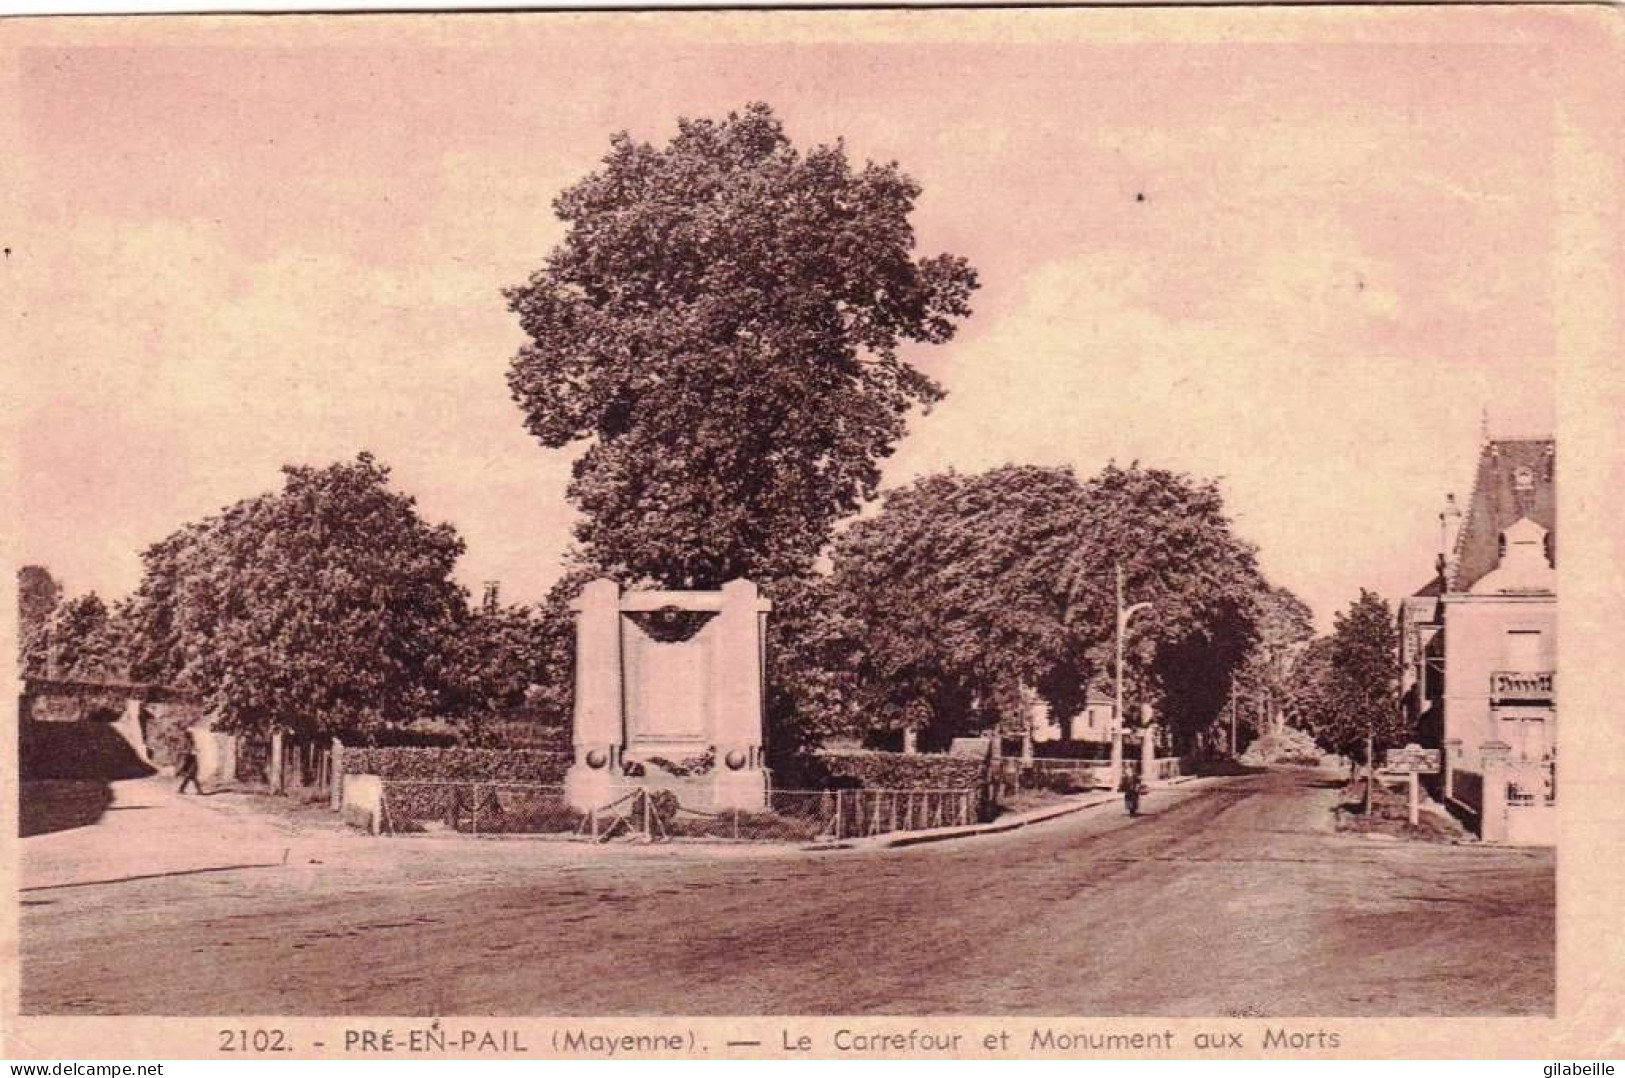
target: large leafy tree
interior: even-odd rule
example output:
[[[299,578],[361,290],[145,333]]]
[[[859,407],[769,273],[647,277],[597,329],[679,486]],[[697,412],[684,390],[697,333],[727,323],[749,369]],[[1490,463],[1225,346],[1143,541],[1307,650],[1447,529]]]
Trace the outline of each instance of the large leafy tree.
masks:
[[[568,494],[583,513],[577,532],[581,563],[625,581],[708,588],[743,575],[765,583],[804,575],[828,540],[834,523],[875,495],[881,462],[904,432],[909,411],[940,399],[942,389],[899,355],[904,343],[949,341],[978,281],[972,267],[954,255],[916,258],[910,215],[922,188],[894,164],[852,166],[841,143],[798,152],[769,107],[755,104],[722,120],[682,119],[676,137],[663,149],[617,134],[600,169],[564,191],[553,204],[568,233],[528,282],[505,293],[529,340],[512,362],[508,382],[532,435],[552,449],[581,443]]]
[[[880,513],[849,528],[836,543],[830,597],[856,646],[858,695],[852,702],[869,727],[925,730],[928,743],[999,722],[1019,729],[1024,717],[1023,689],[1043,686],[1059,696],[1080,686],[1083,644],[1066,619],[1066,595],[1059,583],[1080,523],[1083,492],[1069,469],[1013,465],[972,477],[951,473],[926,477],[887,495]]]
[[[1231,677],[1256,637],[1257,595],[1265,588],[1249,546],[1233,535],[1216,485],[1171,472],[1111,465],[1082,485],[1067,468],[1005,467],[978,476],[936,475],[889,494],[879,514],[853,525],[836,543],[831,593],[855,637],[859,688],[856,709],[870,726],[927,728],[938,741],[963,730],[995,725],[1018,729],[1025,720],[1024,690],[1034,690],[1061,716],[1073,712],[1090,682],[1109,690],[1116,623],[1116,570],[1123,569],[1127,602],[1153,601],[1155,608],[1135,621],[1129,642],[1128,701],[1151,703],[1182,734],[1211,723]]]
[[[1122,569],[1126,603],[1150,602],[1153,607],[1133,620],[1126,641],[1126,697],[1152,705],[1182,741],[1216,722],[1233,678],[1258,636],[1258,596],[1268,588],[1257,567],[1254,547],[1234,534],[1217,482],[1166,470],[1111,463],[1084,486],[1085,514],[1066,569],[1069,625],[1090,642],[1096,669],[1107,669],[1114,644],[1116,617],[1116,571]]]
[[[449,525],[430,526],[420,518],[413,499],[390,489],[388,468],[364,452],[355,461],[322,468],[286,467],[283,490],[237,503],[216,516],[187,526],[146,552],[143,583],[130,604],[129,621],[138,642],[134,663],[140,675],[197,689],[227,729],[264,729],[276,723],[306,734],[359,733],[454,706],[456,637],[467,621],[466,596],[450,575],[464,544]]]
[[[48,645],[51,619],[62,600],[63,588],[46,567],[28,564],[17,572],[19,669],[24,676],[45,677],[49,668]]]

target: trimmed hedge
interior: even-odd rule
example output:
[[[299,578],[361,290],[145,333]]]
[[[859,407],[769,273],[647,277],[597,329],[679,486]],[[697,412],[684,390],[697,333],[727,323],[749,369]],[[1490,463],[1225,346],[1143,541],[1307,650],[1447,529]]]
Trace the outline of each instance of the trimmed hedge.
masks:
[[[343,753],[343,769],[345,774],[372,774],[385,779],[442,781],[473,780],[497,782],[521,782],[554,785],[561,784],[573,758],[570,754],[527,750],[392,747],[384,748],[346,748]]]
[[[900,790],[966,790],[978,788],[983,781],[985,762],[978,758],[940,754],[865,753],[824,754],[808,757],[780,770],[775,786],[782,789],[857,788]]]

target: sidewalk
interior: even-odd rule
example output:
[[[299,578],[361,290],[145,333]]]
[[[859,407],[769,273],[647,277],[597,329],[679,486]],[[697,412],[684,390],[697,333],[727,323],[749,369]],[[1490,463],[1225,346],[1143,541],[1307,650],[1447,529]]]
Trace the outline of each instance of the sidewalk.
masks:
[[[23,838],[20,844],[21,890],[75,886],[159,876],[280,865],[304,836],[275,819],[217,811],[208,805],[209,796],[177,794],[175,779],[164,775],[112,783],[113,802],[94,825]]]
[[[1047,806],[977,825],[892,833],[838,843],[819,848],[891,848],[1012,831],[1107,804],[1122,805],[1122,795],[1114,792],[1100,791],[1081,795],[1060,804]],[[1203,780],[1194,776],[1183,776],[1175,779],[1154,784],[1151,789],[1156,790]]]
[[[309,875],[311,865],[343,865],[350,878],[404,872],[421,879],[435,878],[441,867],[465,876],[496,868],[650,859],[659,862],[771,859],[840,851],[858,853],[1008,832],[1105,805],[1121,806],[1121,795],[1100,790],[988,823],[808,844],[691,842],[601,845],[536,836],[436,836],[372,837],[340,828],[314,830],[231,796],[178,795],[173,777],[156,777],[113,783],[114,802],[95,825],[30,837],[21,841],[20,885],[24,891],[109,884],[168,876],[293,867]]]

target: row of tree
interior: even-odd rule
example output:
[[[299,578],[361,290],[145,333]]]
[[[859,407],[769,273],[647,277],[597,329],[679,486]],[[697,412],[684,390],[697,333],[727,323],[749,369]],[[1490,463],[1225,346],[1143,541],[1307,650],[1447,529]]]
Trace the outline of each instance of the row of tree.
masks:
[[[324,468],[288,467],[282,490],[239,501],[218,514],[186,525],[142,554],[143,576],[136,592],[110,609],[93,593],[60,602],[62,589],[44,567],[28,566],[19,573],[23,673],[28,676],[157,683],[199,691],[223,729],[262,729],[274,723],[308,735],[366,736],[380,727],[430,716],[453,718],[487,714],[521,705],[531,684],[553,680],[546,637],[533,610],[487,602],[475,609],[451,574],[465,544],[449,525],[430,526],[420,518],[413,499],[389,488],[389,469],[364,452],[354,461]]]
[[[1135,694],[1194,730],[1222,708],[1232,675],[1280,621],[1308,622],[1303,605],[1264,583],[1251,547],[1233,535],[1216,484],[1156,469],[1111,466],[1082,484],[1065,468],[1007,467],[978,476],[934,475],[888,495],[877,514],[835,531],[878,492],[880,465],[903,435],[910,410],[940,401],[945,390],[902,356],[902,347],[951,341],[979,282],[974,268],[957,255],[916,258],[910,217],[922,188],[893,163],[852,167],[841,143],[799,153],[768,106],[755,104],[720,121],[682,119],[675,138],[661,149],[616,135],[601,168],[561,194],[554,204],[567,235],[530,280],[506,295],[529,339],[511,364],[508,383],[532,433],[547,448],[580,448],[568,494],[581,513],[570,574],[549,603],[555,610],[583,576],[606,574],[632,586],[713,587],[740,575],[758,581],[773,600],[769,712],[776,746],[800,745],[830,733],[912,728],[933,739],[1024,719],[1023,699],[1035,691],[1062,713],[1075,710],[1102,673],[1115,619],[1114,568],[1122,566],[1133,598],[1158,604],[1131,647]],[[1271,597],[1294,607],[1282,620]]]
[[[772,599],[769,708],[774,747],[790,751],[834,732],[916,729],[928,740],[1021,721],[1033,692],[1066,715],[1109,670],[1119,566],[1132,600],[1156,604],[1129,641],[1130,696],[1153,704],[1188,736],[1213,722],[1234,684],[1251,680],[1280,692],[1274,654],[1308,637],[1308,610],[1261,577],[1253,548],[1233,533],[1216,483],[1154,468],[1110,466],[1082,482],[1069,469],[1011,466],[976,475],[932,475],[887,495],[878,512],[837,529],[877,496],[881,464],[905,432],[910,411],[941,399],[945,390],[904,358],[903,348],[951,341],[979,280],[960,256],[915,257],[911,215],[922,188],[893,163],[852,166],[841,143],[798,152],[770,108],[759,103],[719,121],[686,118],[665,148],[615,136],[601,167],[554,200],[567,233],[532,277],[505,295],[529,339],[512,361],[507,381],[528,429],[545,447],[577,451],[568,497],[580,513],[563,578],[538,608],[472,607],[451,573],[464,544],[449,525],[428,525],[370,455],[322,469],[287,467],[283,487],[186,526],[145,552],[139,590],[110,610],[86,596],[47,616],[59,673],[113,672],[197,689],[227,726],[281,723],[315,732],[366,730],[424,715],[475,715],[528,698],[544,716],[562,722],[570,707],[570,600],[586,578],[606,574],[631,587],[711,588],[737,576],[755,579]],[[64,640],[97,639],[67,657]]]
[[[840,643],[847,691],[832,710],[826,677],[820,680],[822,722],[860,730],[914,728],[926,744],[992,727],[1019,733],[1029,721],[1035,696],[1058,718],[1077,713],[1091,691],[1110,694],[1117,608],[1116,575],[1121,570],[1129,601],[1154,604],[1126,637],[1126,695],[1131,702],[1151,704],[1187,743],[1213,723],[1226,701],[1231,680],[1267,636],[1288,632],[1277,617],[1281,599],[1297,611],[1303,604],[1268,585],[1257,568],[1254,549],[1234,534],[1215,483],[1163,470],[1113,464],[1081,483],[1067,467],[1007,466],[978,475],[936,474],[887,495],[879,512],[848,527],[834,542],[832,572],[809,587],[819,598],[789,629]]]

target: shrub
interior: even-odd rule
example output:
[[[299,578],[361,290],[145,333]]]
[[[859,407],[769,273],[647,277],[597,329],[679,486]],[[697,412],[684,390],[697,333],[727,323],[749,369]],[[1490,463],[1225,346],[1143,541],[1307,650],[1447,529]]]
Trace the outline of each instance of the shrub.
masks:
[[[803,758],[794,765],[781,770],[775,785],[781,789],[858,788],[905,790],[953,790],[978,788],[984,777],[984,761],[973,757],[927,754],[908,755],[897,753],[866,752],[845,754],[826,754]]]
[[[473,780],[495,782],[520,782],[553,785],[561,783],[573,759],[570,754],[536,751],[457,748],[346,748],[342,756],[345,774],[373,774],[386,779],[440,781]]]

